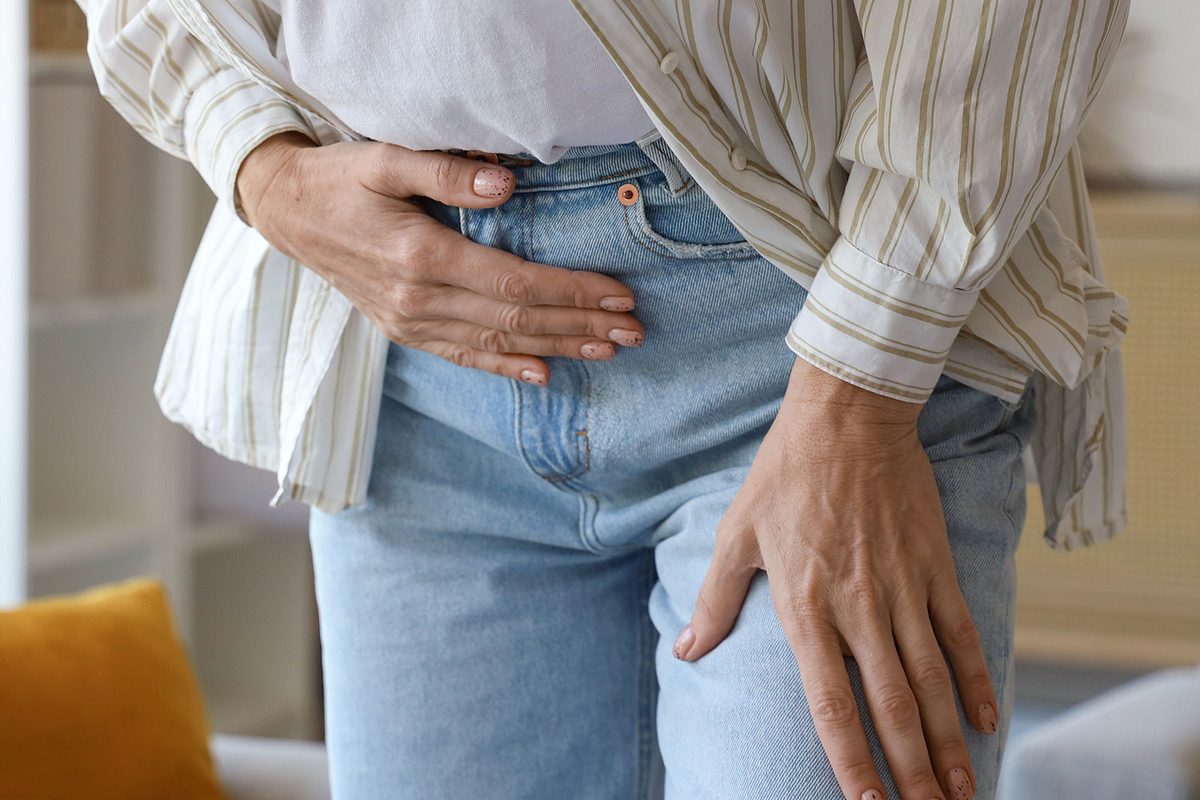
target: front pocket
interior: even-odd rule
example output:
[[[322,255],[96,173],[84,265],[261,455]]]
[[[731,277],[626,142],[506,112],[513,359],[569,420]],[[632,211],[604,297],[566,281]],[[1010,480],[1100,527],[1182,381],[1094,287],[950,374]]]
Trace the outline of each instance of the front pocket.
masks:
[[[627,227],[638,244],[656,254],[687,260],[734,260],[759,258],[760,254],[742,235],[728,218],[691,178],[682,192],[673,195],[664,179],[658,174],[634,178],[629,182],[638,189],[637,201],[623,205]]]

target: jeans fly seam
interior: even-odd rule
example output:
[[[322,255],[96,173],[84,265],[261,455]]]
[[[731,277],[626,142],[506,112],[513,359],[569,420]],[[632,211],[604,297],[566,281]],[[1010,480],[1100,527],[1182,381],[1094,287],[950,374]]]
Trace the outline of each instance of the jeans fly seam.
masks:
[[[566,489],[575,490],[579,505],[579,524],[578,537],[585,550],[594,554],[601,554],[605,550],[599,541],[595,531],[595,519],[598,513],[599,499],[581,490],[575,485],[567,485]]]

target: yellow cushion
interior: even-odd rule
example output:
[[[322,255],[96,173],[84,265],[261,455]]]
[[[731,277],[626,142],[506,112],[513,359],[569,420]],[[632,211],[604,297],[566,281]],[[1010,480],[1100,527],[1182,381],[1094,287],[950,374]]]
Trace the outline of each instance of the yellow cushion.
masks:
[[[74,595],[36,601],[16,610],[0,612],[0,798],[16,800],[221,800],[224,796],[218,784],[208,746],[208,727],[199,689],[183,645],[174,631],[164,589],[159,582],[140,578]]]

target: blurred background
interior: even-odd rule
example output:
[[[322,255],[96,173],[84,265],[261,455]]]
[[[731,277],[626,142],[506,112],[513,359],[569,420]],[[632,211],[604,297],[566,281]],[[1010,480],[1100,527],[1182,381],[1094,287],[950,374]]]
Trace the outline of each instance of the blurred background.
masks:
[[[319,651],[303,507],[268,509],[274,477],[223,460],[162,419],[150,389],[183,276],[213,200],[193,170],[148,146],[101,101],[83,50],[87,32],[74,0],[32,0],[28,40],[10,43],[30,50],[28,74],[0,90],[0,104],[27,91],[30,115],[26,130],[2,132],[4,148],[29,137],[28,195],[0,199],[0,218],[27,201],[29,271],[5,269],[0,324],[8,326],[0,368],[0,449],[6,454],[0,489],[0,603],[77,589],[134,574],[153,573],[167,582],[180,627],[195,660],[214,727],[221,732],[320,739]],[[1200,4],[1195,0],[1136,2],[1118,61],[1083,135],[1106,271],[1112,284],[1131,299],[1132,326],[1125,350],[1128,381],[1131,526],[1116,541],[1070,555],[1054,553],[1041,541],[1040,501],[1031,487],[1029,520],[1019,553],[1020,602],[1017,612],[1018,703],[1013,742],[1063,710],[1150,670],[1200,663],[1200,254]],[[2,195],[21,184],[3,177]]]

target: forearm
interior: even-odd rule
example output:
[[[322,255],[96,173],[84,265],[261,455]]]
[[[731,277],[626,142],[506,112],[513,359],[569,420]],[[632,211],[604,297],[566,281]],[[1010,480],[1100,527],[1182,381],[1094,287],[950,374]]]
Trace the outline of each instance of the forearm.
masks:
[[[191,161],[221,201],[236,207],[234,181],[243,158],[264,140],[284,130],[310,132],[308,124],[294,107],[223,61],[184,27],[165,0],[78,0],[87,17],[89,33],[88,53],[101,95],[146,139],[170,154]]]

